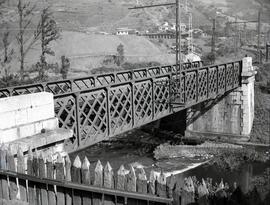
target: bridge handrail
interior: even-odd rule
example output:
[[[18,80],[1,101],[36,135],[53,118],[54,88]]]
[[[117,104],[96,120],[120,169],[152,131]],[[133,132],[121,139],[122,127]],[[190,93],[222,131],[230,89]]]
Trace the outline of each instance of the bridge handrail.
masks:
[[[83,87],[97,87],[103,85],[105,80],[105,84],[109,84],[113,82],[120,81],[121,83],[121,76],[125,82],[126,81],[131,79],[138,78],[136,75],[141,75],[140,72],[144,72],[143,75],[152,76],[150,72],[154,72],[153,70],[157,70],[157,73],[165,72],[163,70],[167,68],[175,68],[177,65],[166,65],[162,66],[156,66],[145,68],[139,68],[131,70],[121,71],[116,71],[108,73],[91,75],[86,77],[73,78],[64,80],[51,81],[42,83],[31,84],[27,85],[14,86],[0,89],[0,97],[5,97],[14,95],[23,94],[34,92],[48,91],[54,94],[66,92],[70,92],[76,89],[79,90]],[[202,61],[196,61],[189,63],[185,63],[182,65],[184,69],[189,69],[193,67],[202,67]],[[24,91],[17,91],[21,89],[25,89]],[[34,88],[34,91],[29,90]],[[110,77],[112,79],[106,79]],[[81,85],[78,84],[81,83]]]
[[[122,82],[113,83],[100,86],[83,89],[69,92],[65,93],[61,93],[57,94],[54,95],[54,98],[57,98],[76,94],[81,93],[91,92],[99,90],[106,90],[106,89],[115,87],[120,86],[124,86],[129,84],[141,82],[151,80],[149,81],[154,81],[154,79],[159,79],[170,76],[170,73],[165,73],[157,75],[148,77],[144,77],[136,79],[129,80]],[[205,66],[197,68],[193,68],[186,70],[182,70],[181,72],[182,76],[180,77],[184,78],[187,73],[196,72],[202,70],[209,70],[209,69],[221,66],[226,66],[226,65],[238,62],[240,63],[243,61],[241,60],[236,60],[238,61],[233,61],[226,63],[218,64],[214,64],[209,66]],[[178,74],[174,73],[173,72],[172,76],[176,76]],[[176,65],[171,65],[174,66]]]

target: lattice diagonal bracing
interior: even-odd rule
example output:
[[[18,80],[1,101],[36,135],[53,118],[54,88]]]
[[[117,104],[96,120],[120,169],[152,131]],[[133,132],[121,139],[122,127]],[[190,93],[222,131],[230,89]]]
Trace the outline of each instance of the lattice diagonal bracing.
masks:
[[[186,89],[185,87],[186,93],[186,103],[191,102],[191,103],[196,100],[196,72],[194,71],[195,72],[190,72],[186,74],[186,84],[185,82]]]
[[[124,86],[120,86],[115,88],[111,88],[109,93],[110,99],[110,108],[111,132],[112,134],[116,133],[120,133],[120,132],[129,128],[132,126],[132,113],[131,102],[132,104],[131,95],[131,87],[130,85],[126,85]]]
[[[216,94],[217,90],[217,69],[214,67],[210,67],[209,70],[209,80],[208,85],[209,93],[209,97],[212,97]]]
[[[80,123],[82,135],[82,140],[89,140],[96,141],[97,137],[106,135],[107,131],[107,125],[106,104],[106,94],[104,90],[100,90],[102,91],[98,91],[90,93],[85,93],[80,95],[79,101]]]
[[[219,93],[223,93],[225,90],[226,81],[225,83],[226,78],[225,80],[226,74],[226,70],[224,65],[220,66],[218,66],[218,91]]]
[[[232,89],[234,84],[234,78],[233,80],[234,76],[233,73],[234,71],[233,64],[228,64],[226,68],[226,73],[227,71],[226,75],[227,79],[226,80],[226,87],[227,91],[228,89]]]
[[[77,134],[75,119],[76,121],[76,115],[75,111],[76,107],[75,103],[75,99],[73,95],[71,95],[64,97],[56,98],[54,102],[55,102],[55,114],[59,121],[59,127],[61,128],[72,129],[74,132],[74,136],[76,136],[76,132]]]
[[[146,81],[144,82],[136,83],[134,87],[134,96],[135,116],[135,125],[140,125],[151,120],[152,112],[152,86],[151,81]]]
[[[203,100],[203,99],[207,98],[207,91],[208,93],[207,86],[207,71],[205,68],[204,70],[200,70],[198,73],[199,77],[198,75],[198,94],[199,100]]]
[[[160,78],[156,80],[154,87],[154,94],[155,116],[158,117],[162,116],[168,113],[169,113],[170,101],[169,88],[166,84],[168,85],[169,81],[169,79],[167,78]],[[159,85],[164,85],[165,84],[165,86],[161,86]]]

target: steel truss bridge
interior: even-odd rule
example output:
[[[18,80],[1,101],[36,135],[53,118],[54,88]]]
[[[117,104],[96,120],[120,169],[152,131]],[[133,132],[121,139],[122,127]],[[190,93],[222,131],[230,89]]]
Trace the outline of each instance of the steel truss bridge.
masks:
[[[74,148],[80,149],[96,143],[127,131],[157,120],[173,113],[190,107],[201,102],[215,99],[233,90],[241,85],[242,60],[218,65],[203,66],[201,62],[186,63],[181,65],[181,72],[179,66],[172,65],[130,70],[96,75],[73,79],[14,87],[6,88],[0,90],[0,97],[5,97],[44,91],[54,93],[55,110],[55,114],[58,118],[60,127],[74,130]]]

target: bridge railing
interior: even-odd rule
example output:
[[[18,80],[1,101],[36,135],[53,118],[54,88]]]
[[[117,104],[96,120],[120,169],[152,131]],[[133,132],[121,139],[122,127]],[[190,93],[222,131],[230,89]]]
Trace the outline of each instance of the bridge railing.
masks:
[[[61,94],[90,88],[102,86],[110,84],[123,82],[132,80],[133,79],[138,79],[143,77],[156,76],[154,75],[164,74],[175,70],[175,65],[170,65],[168,66],[159,66],[146,68],[142,68],[130,70],[114,72],[89,76],[85,77],[71,79],[54,81],[50,82],[41,83],[26,85],[4,88],[0,89],[0,98],[5,97],[33,93],[45,91],[50,92],[54,94]],[[196,62],[184,63],[182,66],[184,70],[199,67],[203,66],[201,61],[194,61]]]
[[[153,76],[142,76],[139,78],[119,83],[114,83],[73,92],[55,95],[55,113],[59,120],[59,126],[74,130],[74,136],[77,140],[74,144],[74,149],[82,148],[96,143],[127,131],[141,126],[171,114],[173,112],[185,109],[203,101],[214,99],[240,86],[241,84],[241,78],[242,60],[229,63],[196,68],[182,71],[180,76],[170,72],[160,73]],[[172,105],[177,103],[182,104],[175,109]]]

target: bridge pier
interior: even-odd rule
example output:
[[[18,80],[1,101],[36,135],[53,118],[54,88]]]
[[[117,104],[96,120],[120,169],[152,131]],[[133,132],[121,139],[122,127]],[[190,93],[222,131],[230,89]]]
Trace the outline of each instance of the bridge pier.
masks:
[[[185,133],[186,137],[211,138],[209,139],[216,138],[227,141],[233,141],[231,140],[242,141],[248,141],[250,138],[250,134],[252,129],[254,116],[254,85],[256,72],[252,64],[252,57],[247,57],[243,59],[241,87],[238,88],[231,92],[219,97],[218,99],[214,99],[209,101],[203,102],[194,106],[187,110],[187,127]]]

